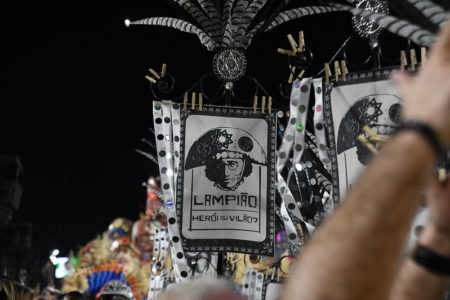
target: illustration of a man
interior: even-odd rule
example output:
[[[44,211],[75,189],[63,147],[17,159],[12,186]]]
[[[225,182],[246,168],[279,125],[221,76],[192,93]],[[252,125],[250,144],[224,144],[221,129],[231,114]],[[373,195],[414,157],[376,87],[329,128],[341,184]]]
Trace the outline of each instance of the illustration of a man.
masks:
[[[245,178],[251,175],[253,171],[253,164],[266,165],[266,155],[261,146],[252,135],[245,131],[240,129],[223,127],[219,127],[210,130],[197,139],[189,150],[185,166],[186,170],[202,166],[205,166],[206,177],[218,188],[225,191],[234,191],[243,183]]]
[[[365,146],[358,142],[357,136],[364,133],[363,127],[368,126],[376,133],[380,135],[391,135],[400,121],[401,106],[401,102],[400,98],[394,95],[384,94],[378,95],[368,95],[358,100],[349,110],[345,115],[339,126],[337,145],[337,153],[338,155],[357,146],[357,153],[359,162],[363,165],[367,165],[372,155],[370,151]]]

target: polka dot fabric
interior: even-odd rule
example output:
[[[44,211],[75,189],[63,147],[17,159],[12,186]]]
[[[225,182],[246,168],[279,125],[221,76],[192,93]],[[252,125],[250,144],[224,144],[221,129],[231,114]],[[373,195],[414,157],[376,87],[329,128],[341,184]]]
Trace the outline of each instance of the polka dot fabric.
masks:
[[[169,237],[171,241],[179,239],[179,227],[176,216],[176,210],[174,206],[175,196],[175,191],[174,152],[172,140],[172,122],[174,122],[172,114],[172,105],[170,101],[154,101],[154,108],[153,112],[154,122],[155,136],[161,136],[168,137],[161,140],[157,138],[156,141],[158,156],[158,162],[160,170],[161,183],[163,187],[164,201],[168,222],[168,227]],[[189,272],[185,257],[176,255],[183,252],[181,243],[171,242],[171,249],[175,278],[177,282],[187,281]],[[177,117],[175,112],[174,116]]]

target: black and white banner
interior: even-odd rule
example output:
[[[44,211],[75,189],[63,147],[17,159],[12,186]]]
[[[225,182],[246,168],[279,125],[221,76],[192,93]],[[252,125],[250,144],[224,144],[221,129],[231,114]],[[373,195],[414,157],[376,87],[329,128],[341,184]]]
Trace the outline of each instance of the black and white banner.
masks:
[[[368,148],[357,140],[358,135],[364,134],[363,126],[368,126],[375,133],[382,136],[388,136],[393,133],[400,120],[400,115],[402,106],[398,89],[389,78],[392,69],[386,69],[376,71],[351,73],[348,81],[326,85],[326,89],[324,94],[325,114],[328,138],[330,145],[330,154],[333,178],[334,201],[337,205],[357,181],[362,172],[370,161],[372,154]]]
[[[181,136],[180,159],[177,184],[177,208],[181,229],[183,248],[187,251],[239,252],[272,256],[274,247],[274,218],[276,119],[273,114],[259,114],[247,109],[216,107],[207,107],[200,111],[181,111]]]

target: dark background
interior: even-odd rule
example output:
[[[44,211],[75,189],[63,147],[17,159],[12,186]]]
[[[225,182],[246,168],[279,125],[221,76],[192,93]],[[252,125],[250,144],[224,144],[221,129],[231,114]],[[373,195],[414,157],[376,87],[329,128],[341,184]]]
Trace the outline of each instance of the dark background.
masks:
[[[133,20],[153,16],[177,16],[164,0],[124,1],[119,3],[102,1],[36,1],[32,3],[14,2],[13,6],[1,9],[0,74],[0,154],[19,155],[24,166],[25,178],[25,189],[20,208],[13,218],[17,221],[31,221],[33,225],[33,244],[45,258],[52,249],[58,248],[66,255],[71,248],[75,250],[104,230],[115,217],[125,217],[136,220],[145,203],[145,189],[141,186],[150,174],[157,175],[157,168],[152,162],[136,153],[134,149],[151,150],[140,138],[153,139],[148,129],[152,123],[152,97],[148,83],[144,78],[150,67],[159,70],[162,63],[167,63],[169,72],[176,80],[175,97],[179,96],[205,73],[209,72],[213,55],[202,46],[196,36],[161,27],[137,26],[128,28],[123,25],[126,18]],[[278,86],[288,75],[289,71],[286,57],[276,53],[277,47],[290,48],[286,36],[290,32],[297,36],[299,29],[304,30],[307,46],[314,52],[314,63],[307,75],[312,75],[321,70],[323,63],[329,60],[347,37],[353,34],[350,16],[344,12],[324,15],[309,16],[297,21],[290,22],[266,34],[248,49],[248,74],[252,75],[281,103],[287,101],[279,97]],[[354,57],[366,56],[367,46],[358,45],[352,48]],[[402,43],[389,42],[386,49],[399,51]],[[317,1],[294,1],[291,5],[304,6]]]

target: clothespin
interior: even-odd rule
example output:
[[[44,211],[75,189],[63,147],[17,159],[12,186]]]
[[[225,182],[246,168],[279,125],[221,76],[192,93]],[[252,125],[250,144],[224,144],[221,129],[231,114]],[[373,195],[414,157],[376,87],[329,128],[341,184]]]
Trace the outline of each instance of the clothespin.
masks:
[[[366,126],[363,127],[363,130],[367,133],[365,134],[369,135],[370,139],[371,140],[378,143],[385,143],[390,139],[386,136],[383,136],[375,133],[370,127],[366,125]]]
[[[348,77],[349,72],[347,68],[346,62],[345,60],[341,60],[341,66],[342,76],[342,80],[345,81],[347,80],[347,75]]]
[[[305,70],[302,70],[297,77],[297,79],[301,80],[305,72]]]
[[[293,50],[288,50],[280,48],[277,49],[277,53],[290,56],[295,56],[297,53],[305,51],[305,42],[304,35],[303,31],[299,31],[299,41],[297,45],[297,43],[291,34],[288,34],[287,36],[292,49]]]
[[[342,73],[340,68],[339,61],[335,61],[334,63],[335,75],[335,81],[338,82],[339,82],[340,77],[341,73]]]
[[[411,68],[411,69],[414,73],[416,69],[417,61],[416,51],[415,49],[411,49],[410,52]]]
[[[296,68],[294,65],[291,69],[290,75],[288,81],[289,85],[290,84],[293,82],[295,71],[296,73]]]
[[[164,63],[163,62],[161,74],[161,78],[165,77],[167,68],[167,65]]]
[[[328,84],[330,83],[330,79],[332,75],[330,67],[328,63],[325,63],[325,73],[326,83]]]
[[[438,171],[438,178],[439,182],[445,182],[447,178],[447,172],[445,168],[439,168]]]
[[[303,236],[304,238],[304,232],[300,224],[295,224],[295,226],[298,236],[302,238]]]
[[[268,98],[268,114],[271,114],[272,112],[272,98],[270,95]]]
[[[427,61],[427,49],[426,47],[422,47],[421,50],[421,66],[424,67]]]
[[[188,94],[188,92],[186,92],[184,93],[183,104],[183,110],[187,110]]]
[[[192,93],[191,102],[191,109],[194,110],[195,110],[196,98],[196,93]]]
[[[278,48],[277,51],[280,54],[291,56],[295,56],[296,54],[296,52],[280,48]]]
[[[400,67],[401,71],[405,71],[406,67],[408,64],[406,56],[406,53],[403,49],[400,53],[400,63],[401,63]]]
[[[158,74],[155,70],[151,68],[149,69],[150,73],[154,76],[154,78],[147,75],[146,74],[145,78],[152,83],[156,83],[157,80],[159,80],[166,75],[166,68],[167,68],[166,64],[163,64],[161,74]]]
[[[294,53],[298,52],[299,47],[291,34],[288,34],[287,36],[290,43],[293,51],[294,51]]]
[[[266,102],[267,97],[266,96],[262,96],[261,111],[262,114],[266,113],[265,112],[265,108]]]
[[[147,75],[145,75],[145,78],[150,82],[154,84],[156,83],[156,80],[151,77]]]
[[[258,104],[258,96],[254,96],[253,111],[255,113],[256,113]]]
[[[159,74],[154,70],[151,68],[149,69],[150,73],[151,73],[159,80],[161,78]]]
[[[305,44],[304,33],[305,32],[301,31],[299,33],[299,49],[298,47],[299,52],[301,52],[305,51]]]
[[[362,134],[357,137],[357,140],[361,143],[368,148],[368,150],[372,152],[373,154],[377,154],[378,152],[378,150],[373,146],[375,145],[371,144],[369,140]]]
[[[198,110],[201,111],[203,110],[203,97],[202,93],[199,93],[199,99]]]

